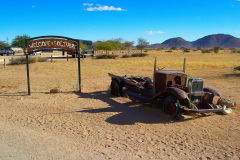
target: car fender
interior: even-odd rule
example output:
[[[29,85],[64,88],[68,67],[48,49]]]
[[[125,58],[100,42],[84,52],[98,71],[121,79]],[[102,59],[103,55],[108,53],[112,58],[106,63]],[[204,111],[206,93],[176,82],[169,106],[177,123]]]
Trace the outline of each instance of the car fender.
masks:
[[[182,100],[188,99],[188,94],[184,91],[178,88],[172,87],[167,88],[164,92],[164,94],[169,94],[174,96],[181,101]]]
[[[221,97],[221,94],[216,90],[212,88],[208,87],[204,88],[203,89],[204,92],[209,92],[213,94],[214,96],[218,96]]]

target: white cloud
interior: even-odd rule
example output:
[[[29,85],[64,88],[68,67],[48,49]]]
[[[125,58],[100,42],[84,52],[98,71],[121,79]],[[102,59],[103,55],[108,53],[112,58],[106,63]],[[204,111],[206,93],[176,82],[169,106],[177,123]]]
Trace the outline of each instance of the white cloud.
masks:
[[[150,30],[150,31],[145,32],[149,35],[162,34],[166,33],[162,31],[154,31]]]
[[[89,7],[85,9],[88,11],[126,11],[126,10],[119,7],[109,6],[105,5],[105,6],[98,4],[97,3],[94,7],[93,5],[95,4],[88,5],[90,4],[84,4],[86,5],[82,4],[85,6],[87,6]]]
[[[83,6],[89,6],[89,7],[94,5],[92,4],[94,3],[83,3]]]

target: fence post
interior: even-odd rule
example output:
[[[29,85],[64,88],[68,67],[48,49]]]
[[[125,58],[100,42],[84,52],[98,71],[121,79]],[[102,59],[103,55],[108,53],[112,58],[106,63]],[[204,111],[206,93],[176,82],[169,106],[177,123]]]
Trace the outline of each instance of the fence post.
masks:
[[[68,53],[67,55],[67,62],[68,60]]]
[[[183,69],[184,74],[186,70],[186,58],[184,58]]]
[[[53,60],[52,59],[52,54],[51,57],[51,64]]]
[[[29,67],[28,54],[26,54],[26,58],[27,72],[27,79],[28,91],[28,95],[32,94],[30,92],[30,84],[29,71]]]
[[[4,57],[4,68],[6,68],[6,59]]]
[[[77,50],[78,56],[78,74],[79,78],[78,76],[79,84],[79,91],[81,94],[81,66],[80,62],[81,64],[80,57],[81,50],[79,40],[78,42],[78,46]]]

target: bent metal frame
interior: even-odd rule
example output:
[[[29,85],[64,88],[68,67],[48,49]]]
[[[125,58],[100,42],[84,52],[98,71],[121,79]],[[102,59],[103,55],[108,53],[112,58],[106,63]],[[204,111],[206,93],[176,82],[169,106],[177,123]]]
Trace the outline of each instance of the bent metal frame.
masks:
[[[79,91],[81,94],[81,76],[80,57],[80,43],[78,39],[74,39],[66,37],[60,36],[39,36],[41,37],[37,37],[31,38],[26,40],[25,44],[26,48],[25,47],[24,52],[26,56],[27,76],[28,95],[32,94],[31,93],[30,88],[29,66],[29,63],[28,58],[29,54],[30,54],[37,51],[57,51],[70,52],[74,53],[78,55],[78,75]]]

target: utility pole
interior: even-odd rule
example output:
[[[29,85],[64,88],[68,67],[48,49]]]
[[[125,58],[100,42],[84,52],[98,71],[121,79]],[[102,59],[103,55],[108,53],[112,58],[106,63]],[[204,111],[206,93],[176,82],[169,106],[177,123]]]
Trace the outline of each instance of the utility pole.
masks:
[[[8,42],[8,35],[6,39],[7,45],[9,45]]]

